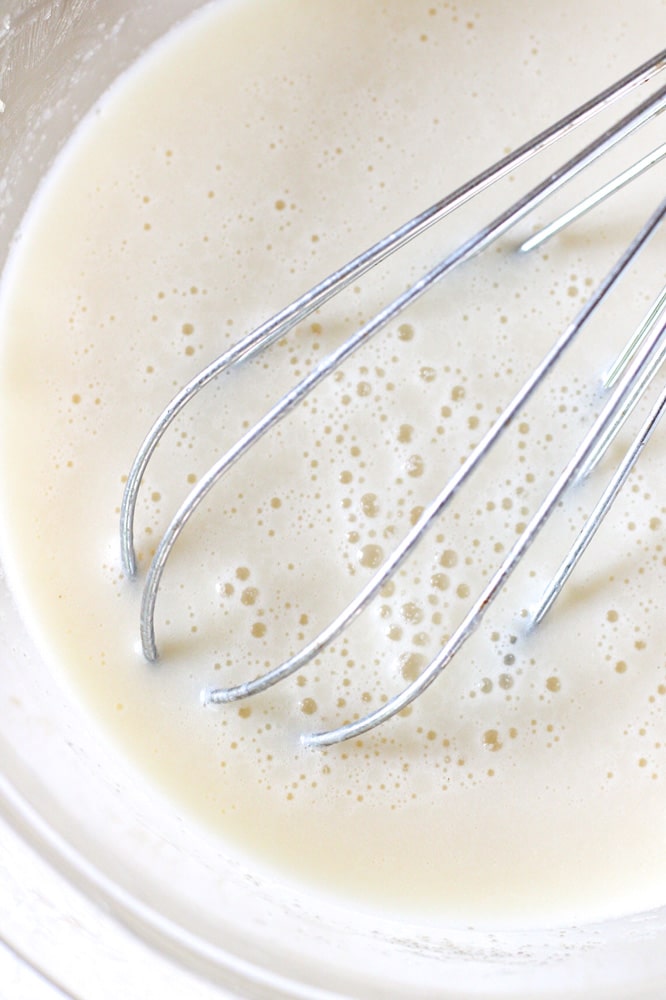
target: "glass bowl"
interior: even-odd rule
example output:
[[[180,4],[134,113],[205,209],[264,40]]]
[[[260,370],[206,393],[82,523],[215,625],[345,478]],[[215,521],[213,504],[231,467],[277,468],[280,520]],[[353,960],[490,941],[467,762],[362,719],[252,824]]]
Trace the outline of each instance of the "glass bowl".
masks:
[[[520,932],[402,923],[334,905],[282,883],[195,826],[133,772],[124,759],[103,739],[67,692],[52,677],[31,642],[3,574],[0,580],[0,644],[3,660],[0,676],[0,813],[5,821],[4,842],[26,866],[16,873],[17,919],[2,931],[55,981],[88,1000],[133,996],[366,998],[393,997],[639,997],[662,996],[666,975],[666,910],[597,925]],[[188,0],[7,0],[0,18],[0,239],[3,260],[39,181],[74,126],[109,84],[144,48],[202,3]],[[51,927],[42,940],[30,932],[26,911]]]

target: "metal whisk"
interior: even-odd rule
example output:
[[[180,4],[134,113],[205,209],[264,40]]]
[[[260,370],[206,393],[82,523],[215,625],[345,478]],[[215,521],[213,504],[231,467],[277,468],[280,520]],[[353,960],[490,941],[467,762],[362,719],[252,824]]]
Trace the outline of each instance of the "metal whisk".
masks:
[[[152,455],[167,427],[200,389],[225,370],[262,351],[357,278],[489,186],[635,88],[647,82],[666,67],[666,49],[351,261],[231,347],[182,388],[159,416],[139,450],[128,477],[121,507],[121,546],[124,569],[129,578],[136,575],[133,530],[136,504],[141,482]],[[173,517],[156,551],[144,585],[140,629],[144,657],[151,662],[158,658],[154,626],[155,606],[164,569],[176,539],[210,490],[236,461],[349,356],[459,265],[484,251],[546,199],[603,154],[663,111],[666,106],[666,87],[662,86],[490,223],[457,248],[353,334],[298,383],[199,480]],[[403,710],[438,677],[473,632],[570,485],[590,472],[600,459],[666,359],[666,284],[606,379],[607,398],[595,421],[534,515],[448,641],[416,679],[378,709],[360,719],[330,731],[302,735],[304,745],[327,746],[363,734]],[[391,577],[529,399],[666,216],[666,200],[654,212],[576,316],[437,497],[423,511],[414,526],[350,604],[324,630],[293,657],[258,678],[234,687],[207,689],[201,694],[204,705],[229,702],[260,692],[303,667],[355,620]],[[666,404],[663,390],[537,606],[531,621],[536,625],[549,610],[612,503],[657,424]],[[520,251],[530,250],[665,157],[666,143],[662,144],[523,244]]]

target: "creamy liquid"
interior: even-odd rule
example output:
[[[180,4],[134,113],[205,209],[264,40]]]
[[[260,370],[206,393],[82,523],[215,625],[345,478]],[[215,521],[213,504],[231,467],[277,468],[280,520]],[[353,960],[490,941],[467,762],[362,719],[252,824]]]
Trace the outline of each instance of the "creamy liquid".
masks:
[[[290,681],[250,701],[220,708],[200,707],[203,686],[247,680],[297,650],[345,605],[465,457],[655,204],[664,173],[628,192],[546,248],[519,260],[513,237],[455,274],[361,350],[218,485],[187,527],[167,567],[155,614],[161,661],[149,667],[137,651],[140,584],[122,578],[117,535],[122,483],[145,431],[176,389],[220,351],[349,257],[645,58],[663,42],[666,5],[658,0],[641,4],[641,18],[626,18],[624,3],[510,4],[335,0],[233,0],[195,17],[121,80],[76,135],[43,186],[18,238],[0,301],[2,515],[4,551],[14,587],[43,650],[102,727],[181,808],[259,865],[337,898],[401,913],[463,922],[549,922],[611,916],[666,901],[666,816],[663,514],[665,510],[663,435],[656,436],[560,601],[538,632],[528,633],[526,615],[589,510],[597,486],[575,492],[464,650],[414,707],[365,738],[322,752],[301,749],[299,732],[333,726],[370,710],[404,686],[432,657],[526,523],[598,406],[599,378],[658,289],[663,275],[663,240],[526,412],[520,416],[490,464],[465,488],[416,553],[350,632]],[[137,544],[142,575],[172,512],[208,467],[291,383],[526,183],[519,174],[348,290],[263,355],[208,387],[169,431],[144,481],[137,512]]]

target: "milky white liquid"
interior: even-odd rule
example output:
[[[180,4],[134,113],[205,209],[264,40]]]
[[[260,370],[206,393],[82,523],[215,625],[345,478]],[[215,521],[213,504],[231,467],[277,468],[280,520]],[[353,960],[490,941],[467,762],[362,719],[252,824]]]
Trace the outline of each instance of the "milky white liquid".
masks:
[[[518,421],[489,465],[467,486],[398,576],[348,634],[293,679],[245,704],[203,709],[198,696],[205,685],[248,680],[298,649],[343,608],[465,457],[651,210],[664,179],[655,176],[547,248],[523,259],[511,254],[514,237],[451,277],[359,352],[214,489],[185,531],[169,562],[157,604],[158,665],[144,664],[137,647],[140,585],[122,578],[117,535],[122,482],[145,431],[176,389],[218,353],[335,267],[656,50],[666,5],[650,0],[630,23],[617,3],[533,4],[236,0],[215,7],[180,30],[121,81],[79,131],[44,185],[17,241],[0,300],[3,552],[19,599],[41,647],[103,728],[187,815],[280,876],[362,905],[459,922],[544,923],[610,916],[661,904],[666,897],[666,809],[663,724],[666,693],[663,435],[657,435],[548,621],[529,635],[524,611],[539,595],[594,499],[594,489],[575,493],[453,665],[405,715],[358,741],[322,752],[301,749],[299,732],[330,727],[371,710],[402,687],[437,651],[533,512],[598,406],[599,375],[617,353],[663,280],[663,241]],[[197,479],[292,382],[528,182],[521,174],[357,284],[266,353],[208,387],[169,431],[146,475],[137,511],[137,547],[142,574],[172,513]]]

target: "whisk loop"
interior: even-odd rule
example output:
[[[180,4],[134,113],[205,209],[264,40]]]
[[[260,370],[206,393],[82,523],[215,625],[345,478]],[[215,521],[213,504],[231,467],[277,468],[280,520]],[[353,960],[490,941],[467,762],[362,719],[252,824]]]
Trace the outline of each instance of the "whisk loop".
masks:
[[[217,375],[268,346],[370,269],[493,184],[639,86],[649,81],[666,67],[666,49],[630,73],[429,208],[404,224],[329,276],[243,338],[201,371],[176,394],[156,420],[143,442],[131,467],[123,494],[120,518],[120,543],[123,568],[129,577],[135,577],[137,568],[134,547],[134,521],[139,488],[150,458],[169,425],[193,397]],[[655,114],[664,107],[662,102],[656,107]]]
[[[143,591],[140,631],[143,654],[150,662],[158,659],[154,615],[161,578],[174,543],[209,491],[251,447],[353,353],[457,267],[484,251],[550,196],[614,146],[656,117],[666,107],[666,87],[660,88],[431,269],[330,354],[289,391],[198,481],[167,527],[149,569]],[[261,351],[354,280],[494,182],[666,67],[665,50],[459,189],[402,226],[257,328],[192,379],[170,402],[145,438],[128,476],[121,509],[121,551],[126,574],[136,574],[133,527],[138,493],[147,465],[167,427],[200,389],[223,371]],[[412,683],[369,715],[330,731],[303,735],[302,742],[311,746],[325,746],[363,734],[406,708],[438,677],[472,633],[571,484],[586,475],[598,463],[660,369],[666,353],[666,286],[606,377],[607,398],[601,412],[535,514],[444,647]],[[654,213],[476,447],[385,562],[335,620],[297,654],[260,677],[233,687],[204,690],[202,697],[204,704],[225,703],[263,691],[307,664],[358,617],[404,561],[545,378],[665,218],[666,200]],[[533,613],[532,624],[540,622],[551,607],[614,500],[661,417],[666,401],[666,389],[657,401]],[[522,244],[521,252],[534,248],[666,157],[665,142]]]

